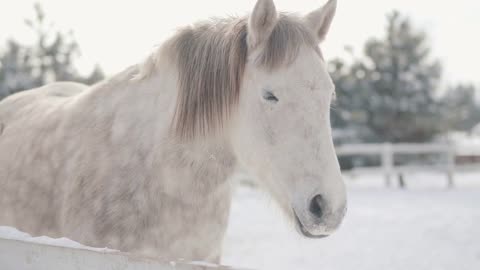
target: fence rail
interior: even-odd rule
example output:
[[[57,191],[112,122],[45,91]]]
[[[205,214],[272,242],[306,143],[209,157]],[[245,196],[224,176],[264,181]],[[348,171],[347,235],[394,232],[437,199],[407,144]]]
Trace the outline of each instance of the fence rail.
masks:
[[[102,270],[106,269],[125,270],[235,270],[232,268],[212,265],[204,263],[168,262],[162,262],[155,259],[143,258],[131,254],[118,252],[104,252],[49,245],[2,238],[0,236],[0,270],[50,270],[54,269],[69,270],[85,269],[92,270]]]
[[[383,144],[353,144],[343,145],[336,147],[337,157],[358,155],[365,156],[379,156],[381,160],[381,168],[376,168],[383,171],[385,181],[387,186],[390,186],[392,182],[392,178],[394,174],[401,174],[408,171],[417,171],[423,169],[430,169],[444,171],[447,177],[449,187],[454,187],[455,156],[455,148],[453,145],[445,144],[396,144],[387,143]],[[409,165],[395,166],[395,154],[407,154],[411,155],[430,154],[438,154],[446,157],[446,164],[430,165],[424,165],[420,166],[416,165]]]

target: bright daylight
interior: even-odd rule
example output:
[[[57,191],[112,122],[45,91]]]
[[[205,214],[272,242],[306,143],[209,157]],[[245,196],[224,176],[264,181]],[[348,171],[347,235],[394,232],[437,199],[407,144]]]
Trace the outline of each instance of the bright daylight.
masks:
[[[0,270],[103,269],[134,270],[211,270],[215,269],[294,270],[472,270],[480,269],[480,103],[479,48],[480,2],[469,0],[446,1],[382,0],[175,0],[98,1],[90,0],[7,0],[0,2],[0,212]]]

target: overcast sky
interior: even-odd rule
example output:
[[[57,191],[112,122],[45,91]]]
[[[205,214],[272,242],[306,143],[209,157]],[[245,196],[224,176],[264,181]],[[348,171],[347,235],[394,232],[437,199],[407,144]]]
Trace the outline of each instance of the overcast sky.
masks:
[[[213,16],[242,15],[250,11],[257,0],[125,0],[121,1],[91,0],[0,0],[0,44],[9,37],[25,41],[32,37],[23,22],[25,18],[32,17],[34,1],[41,3],[49,19],[55,22],[56,26],[63,30],[73,30],[82,50],[83,55],[79,62],[80,68],[86,69],[98,62],[109,75],[141,60],[152,48],[170,36],[175,28],[184,25]],[[339,4],[337,14],[328,39],[322,46],[327,59],[345,55],[344,50],[345,45],[352,45],[356,54],[360,54],[363,42],[369,37],[382,35],[385,25],[385,14],[396,9],[411,17],[418,27],[428,32],[434,55],[439,57],[444,65],[444,74],[447,82],[470,81],[480,85],[479,67],[480,63],[480,1],[472,0],[437,1],[429,0],[338,0]],[[305,13],[322,5],[326,0],[276,0],[277,10],[301,13]]]

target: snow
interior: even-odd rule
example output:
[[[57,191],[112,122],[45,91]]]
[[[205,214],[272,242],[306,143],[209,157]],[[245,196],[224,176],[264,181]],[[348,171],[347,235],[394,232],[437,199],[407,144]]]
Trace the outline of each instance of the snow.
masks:
[[[472,134],[477,136],[480,137],[480,123],[476,125],[472,130]]]
[[[446,178],[444,174],[427,173],[406,175],[407,191],[396,188],[385,189],[381,175],[366,175],[355,178],[347,178],[349,197],[349,209],[343,224],[339,231],[325,239],[305,239],[297,234],[292,224],[286,222],[272,200],[253,188],[244,186],[238,188],[233,202],[230,225],[225,241],[223,259],[224,264],[253,269],[289,270],[294,269],[303,270],[330,269],[335,270],[370,269],[413,269],[424,270],[480,269],[480,172],[456,173],[456,189],[446,189]]]
[[[200,261],[192,261],[187,263],[190,265],[201,266],[211,268],[218,268],[219,266],[219,265],[211,263]]]
[[[477,129],[477,126],[473,129],[471,135],[464,132],[450,132],[448,135],[450,141],[454,144],[456,149],[456,153],[462,155],[480,155],[480,124]]]
[[[95,248],[86,246],[74,241],[67,238],[58,238],[56,239],[44,236],[37,237],[33,237],[27,233],[22,232],[14,228],[5,226],[0,226],[0,238],[27,242],[39,244],[56,246],[65,247],[95,251],[100,252],[119,252],[116,250],[105,248]]]

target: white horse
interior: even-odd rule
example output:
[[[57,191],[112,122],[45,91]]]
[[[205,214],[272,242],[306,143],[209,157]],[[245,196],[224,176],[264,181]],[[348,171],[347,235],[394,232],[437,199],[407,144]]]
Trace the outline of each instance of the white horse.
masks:
[[[258,0],[252,14],[245,18],[232,18],[209,21],[184,28],[155,51],[146,61],[91,87],[73,83],[55,83],[8,97],[0,103],[0,224],[13,226],[35,235],[64,236],[91,246],[104,246],[143,255],[172,259],[219,261],[223,237],[228,223],[232,181],[230,176],[242,169],[270,192],[300,233],[308,237],[322,237],[331,234],[340,224],[346,210],[346,193],[332,141],[329,114],[334,88],[318,45],[325,37],[335,13],[336,1],[331,0],[321,8],[302,18],[277,12],[272,0]]]

